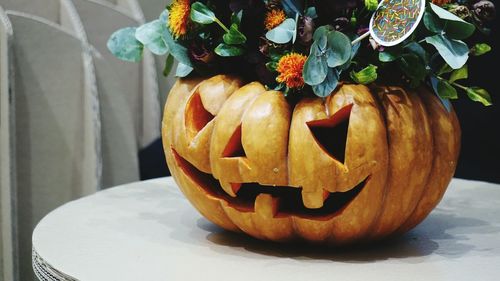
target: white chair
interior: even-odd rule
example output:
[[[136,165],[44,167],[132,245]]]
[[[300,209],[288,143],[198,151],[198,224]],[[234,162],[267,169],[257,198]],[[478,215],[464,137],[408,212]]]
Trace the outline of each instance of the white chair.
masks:
[[[19,268],[23,281],[25,272],[30,276],[31,231],[39,220],[48,212],[66,202],[94,192],[98,190],[100,181],[99,120],[95,115],[93,104],[89,101],[95,94],[88,82],[96,80],[93,71],[85,61],[86,50],[80,39],[57,25],[45,19],[18,12],[6,11],[13,28],[12,44],[7,56],[12,56],[13,83],[10,107],[12,114],[10,135],[12,140],[11,151],[15,164],[11,166],[13,171],[17,204],[15,221],[19,242]]]

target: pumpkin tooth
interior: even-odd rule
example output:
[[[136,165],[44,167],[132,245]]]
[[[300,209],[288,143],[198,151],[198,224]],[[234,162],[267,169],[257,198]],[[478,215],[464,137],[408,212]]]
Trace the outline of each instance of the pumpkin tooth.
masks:
[[[241,187],[242,185],[242,183],[231,183],[231,189],[234,195],[235,197]]]
[[[277,214],[279,207],[279,200],[281,200],[277,197],[274,197],[270,194],[262,193],[256,197],[254,205],[254,209],[256,213],[260,216],[267,218],[271,218],[273,217]]]
[[[241,184],[236,183],[232,183],[228,182],[220,181],[220,184],[225,193],[232,197],[236,197],[237,196],[236,194],[239,189],[241,186]]]
[[[306,208],[313,209],[317,209],[323,207],[324,203],[324,202],[328,197],[331,194],[326,190],[322,189],[318,189],[312,192],[308,192],[304,190],[302,190],[302,197],[303,203]]]

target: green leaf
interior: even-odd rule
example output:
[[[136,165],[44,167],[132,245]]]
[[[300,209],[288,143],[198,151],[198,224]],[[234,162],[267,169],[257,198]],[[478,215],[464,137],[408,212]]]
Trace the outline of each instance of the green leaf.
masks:
[[[163,74],[166,78],[169,75],[172,69],[174,62],[174,58],[173,56],[169,54],[166,59],[165,62],[165,66],[163,72]]]
[[[246,36],[239,31],[238,28],[237,24],[232,24],[230,27],[229,32],[223,35],[223,41],[227,44],[233,45],[244,44],[247,40]]]
[[[488,106],[492,105],[492,101],[490,96],[488,92],[484,89],[476,87],[471,87],[467,88],[466,92],[469,98],[474,101],[481,102],[483,105]]]
[[[243,54],[244,54],[244,50],[242,47],[236,46],[228,45],[224,43],[220,43],[215,49],[215,53],[222,57],[228,57],[239,56]]]
[[[416,55],[423,61],[427,64],[429,61],[429,56],[425,49],[418,43],[416,42],[411,42],[404,46],[405,51],[406,50],[407,50]]]
[[[241,10],[237,13],[233,13],[231,16],[231,24],[235,24],[239,27],[240,26],[243,12],[243,10]]]
[[[448,82],[444,80],[439,80],[437,84],[437,91],[439,96],[444,99],[457,99],[458,97],[458,95],[456,89]]]
[[[163,30],[163,26],[160,20],[155,20],[145,24],[136,29],[135,38],[148,48],[153,54],[160,55],[164,55],[168,52],[168,48],[162,36]]]
[[[269,30],[265,35],[267,39],[275,43],[279,44],[283,44],[287,43],[291,41],[294,35],[296,28],[296,23],[294,19],[288,18],[279,25],[273,29]]]
[[[447,63],[444,63],[438,71],[437,74],[440,75],[452,72],[453,71],[453,67],[452,69]]]
[[[478,43],[473,46],[470,51],[470,54],[474,56],[479,56],[487,53],[490,52],[492,48],[489,45],[485,43]]]
[[[474,33],[475,29],[474,25],[465,21],[459,17],[448,11],[434,4],[430,3],[430,8],[440,19],[444,21],[444,30],[447,36],[451,38],[460,40],[465,39],[469,37]]]
[[[158,19],[159,19],[162,24],[166,24],[168,20],[168,15],[169,13],[167,9],[165,9],[160,15]],[[167,25],[164,26],[167,27]]]
[[[190,74],[193,70],[194,69],[190,66],[180,63],[178,63],[175,76],[178,77],[185,77]]]
[[[326,37],[328,33],[335,29],[330,25],[325,25],[317,28],[313,34],[313,40],[316,41],[320,40],[321,37]]]
[[[308,18],[316,19],[318,17],[316,9],[314,6],[312,6],[307,8],[305,13],[305,17],[310,17]]]
[[[330,95],[335,89],[337,86],[339,82],[339,78],[340,74],[339,73],[336,69],[331,69],[331,67],[328,71],[326,78],[323,82],[317,85],[312,86],[313,91],[316,96],[322,97],[326,97]]]
[[[128,27],[119,30],[113,33],[110,37],[107,43],[107,46],[111,53],[118,58],[125,61],[136,62],[140,61],[142,57],[143,49],[143,44],[135,38],[135,34],[137,29],[133,27]]]
[[[336,31],[332,31],[327,35],[328,49],[329,51],[327,55],[327,60],[328,66],[332,68],[345,64],[351,57],[352,48],[351,41],[346,35],[341,32]]]
[[[423,80],[427,74],[425,66],[422,61],[417,55],[411,53],[409,54],[403,54],[398,61],[398,64],[403,73],[411,79],[411,83],[410,86],[415,87],[419,85]]]
[[[267,69],[273,72],[275,72],[277,67],[278,63],[274,61],[270,61],[271,62],[267,62],[265,65]]]
[[[215,14],[204,4],[200,2],[194,2],[191,6],[191,8],[190,17],[192,21],[202,24],[210,24],[214,22],[215,22],[216,18]]]
[[[426,42],[434,46],[445,61],[449,65],[454,69],[458,69],[462,67],[466,63],[468,59],[468,54],[469,50],[467,45],[463,42],[458,40],[449,39],[442,35],[436,35],[425,38]]]
[[[440,80],[435,76],[431,76],[430,79],[431,85],[434,91],[434,92],[441,102],[442,104],[449,113],[451,112],[452,108],[451,102],[448,99],[444,98],[441,97],[438,92],[438,84]]]
[[[367,10],[370,11],[375,11],[377,9],[378,5],[378,0],[364,0],[364,4]]]
[[[434,13],[431,8],[428,7],[425,12],[423,17],[423,21],[426,28],[431,32],[435,33],[439,33],[443,32],[444,28],[444,22],[436,15]]]
[[[350,76],[353,81],[359,84],[368,84],[374,82],[377,78],[378,77],[377,72],[377,66],[371,64],[366,67],[358,72],[354,71],[354,70],[350,72]]]
[[[282,0],[281,3],[283,7],[284,10],[288,16],[291,16],[297,14],[301,15],[303,14],[302,1],[300,0]]]
[[[466,65],[465,64],[462,68],[455,70],[451,73],[449,80],[450,83],[463,79],[467,79],[468,77],[468,66]]]
[[[179,62],[185,65],[192,66],[192,64],[189,57],[187,48],[177,43],[172,36],[168,28],[167,29],[168,23],[168,11],[166,10],[160,15],[160,21],[163,27],[163,31],[162,36],[168,48],[171,55]]]
[[[389,51],[382,51],[384,52],[379,52],[379,61],[384,62],[391,62],[395,60],[399,57],[399,54],[393,53]]]
[[[304,65],[303,72],[303,76],[305,83],[312,86],[317,85],[323,82],[327,75],[328,68],[326,58],[321,52],[318,47],[318,42],[314,41],[311,47],[310,54],[307,59]]]

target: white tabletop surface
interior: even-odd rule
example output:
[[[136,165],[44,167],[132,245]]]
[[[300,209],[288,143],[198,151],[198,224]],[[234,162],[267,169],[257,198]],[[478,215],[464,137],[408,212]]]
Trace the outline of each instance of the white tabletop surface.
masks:
[[[281,245],[254,240],[243,235],[230,233],[222,230],[201,217],[182,195],[170,177],[119,186],[67,204],[57,209],[44,218],[34,230],[33,243],[37,258],[60,275],[84,281],[132,280],[136,281],[157,280],[247,280],[300,281],[341,280],[385,281],[422,280],[428,281],[439,280],[500,280],[500,185],[454,179],[442,202],[421,225],[401,238],[368,248],[352,249],[324,249],[293,245]]]

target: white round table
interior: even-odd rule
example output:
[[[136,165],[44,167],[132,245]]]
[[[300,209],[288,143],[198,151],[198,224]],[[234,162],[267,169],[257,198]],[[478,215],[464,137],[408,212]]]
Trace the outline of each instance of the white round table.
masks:
[[[329,249],[292,245],[282,245],[254,240],[243,235],[226,232],[201,217],[182,195],[170,177],[115,187],[69,203],[53,211],[40,222],[33,233],[33,266],[40,280],[124,281],[171,280],[253,280],[293,281],[298,280],[371,280],[426,280],[500,280],[500,185],[454,179],[443,201],[433,213],[417,228],[400,238],[367,248],[349,249]]]

